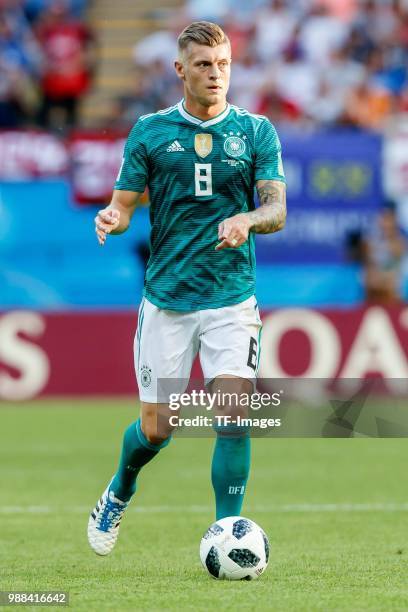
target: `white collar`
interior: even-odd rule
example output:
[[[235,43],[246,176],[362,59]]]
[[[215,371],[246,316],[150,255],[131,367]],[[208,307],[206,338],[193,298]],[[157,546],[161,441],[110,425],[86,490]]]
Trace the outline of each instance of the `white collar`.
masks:
[[[184,118],[192,123],[206,127],[216,124],[223,120],[230,112],[230,105],[228,102],[225,109],[220,114],[213,118],[208,120],[204,121],[188,113],[184,107],[184,99],[181,99],[177,106],[178,110],[182,116]]]

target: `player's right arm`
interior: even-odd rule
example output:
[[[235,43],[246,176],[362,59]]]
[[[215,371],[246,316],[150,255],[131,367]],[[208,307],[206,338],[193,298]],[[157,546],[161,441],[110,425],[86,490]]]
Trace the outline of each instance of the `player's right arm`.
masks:
[[[106,240],[108,234],[116,235],[125,232],[128,228],[134,212],[138,204],[141,192],[128,191],[122,190],[114,190],[111,202],[108,207],[99,211],[95,218],[95,231],[100,245],[103,246]]]
[[[108,207],[98,212],[95,218],[95,229],[99,243],[102,247],[108,234],[121,234],[128,229],[133,214],[148,182],[149,173],[148,169],[149,163],[144,136],[147,130],[142,128],[140,118],[131,131],[126,142],[122,163],[116,181],[111,202]]]

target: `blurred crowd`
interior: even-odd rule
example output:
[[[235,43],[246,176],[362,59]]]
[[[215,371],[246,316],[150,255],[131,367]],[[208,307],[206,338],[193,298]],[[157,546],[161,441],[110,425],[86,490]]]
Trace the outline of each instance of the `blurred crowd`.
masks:
[[[81,18],[86,0],[0,0],[0,127],[19,127],[27,124],[35,124],[45,127],[52,127],[56,125],[72,126],[77,122],[78,103],[82,95],[88,90],[95,65],[95,44],[93,34]]]
[[[184,25],[192,20],[208,19],[221,23],[232,42],[233,64],[230,94],[230,101],[255,113],[265,114],[275,123],[320,124],[327,126],[335,124],[382,130],[391,114],[408,112],[408,0],[250,0],[187,0],[183,17],[178,16],[168,30],[156,32],[138,43],[134,49],[135,69],[132,90],[118,102],[117,121],[132,121],[137,114],[173,104],[180,95],[172,66],[177,34]]]
[[[278,124],[353,126],[381,131],[391,115],[408,112],[408,0],[250,0],[187,0],[183,8],[169,14],[169,29],[156,31],[138,42],[133,49],[134,68],[129,77],[129,90],[112,102],[112,125],[127,128],[142,114],[171,105],[180,98],[181,89],[173,68],[177,36],[183,27],[192,20],[208,19],[221,23],[232,42],[233,62],[230,101],[255,113],[265,114]],[[29,123],[49,127],[62,124],[73,125],[77,122],[78,102],[89,89],[96,66],[96,40],[83,18],[85,0],[0,0],[0,127],[16,127]]]

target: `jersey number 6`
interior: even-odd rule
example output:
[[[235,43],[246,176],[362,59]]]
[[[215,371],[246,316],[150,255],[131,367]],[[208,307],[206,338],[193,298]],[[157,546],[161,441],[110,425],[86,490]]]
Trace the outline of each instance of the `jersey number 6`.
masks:
[[[195,163],[195,196],[204,196],[213,195],[212,186],[212,171],[211,164],[205,164]]]

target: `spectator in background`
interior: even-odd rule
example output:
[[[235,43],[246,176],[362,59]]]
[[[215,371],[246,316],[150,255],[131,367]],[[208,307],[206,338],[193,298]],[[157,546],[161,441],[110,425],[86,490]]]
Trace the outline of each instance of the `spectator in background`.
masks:
[[[158,59],[150,64],[146,76],[147,78],[146,87],[152,100],[157,100],[160,108],[165,108],[173,105],[180,96],[181,93],[179,80],[175,78],[175,73],[173,68],[173,73],[169,73],[165,62]]]
[[[176,58],[177,38],[172,30],[159,30],[146,36],[135,45],[132,52],[134,62],[140,66],[146,66],[158,60],[166,63],[169,72],[173,67],[174,56]]]
[[[20,90],[19,86],[21,82],[22,76],[21,70],[17,67],[9,62],[0,54],[0,128],[15,128],[21,125],[23,121],[24,114],[20,98]],[[2,28],[1,17],[0,18],[0,37]]]
[[[251,112],[258,112],[260,93],[266,85],[266,72],[264,66],[259,63],[251,45],[248,40],[247,44],[236,45],[236,50],[234,53],[234,70],[231,77],[230,94],[236,105],[247,109]],[[230,38],[230,30],[227,30],[228,35]]]
[[[330,58],[330,69],[322,71],[321,75],[322,79],[326,81],[333,92],[340,100],[343,106],[348,92],[354,87],[360,84],[364,79],[366,71],[363,65],[350,57],[347,52],[347,48],[345,45],[332,51]]]
[[[346,52],[350,59],[363,65],[367,60],[370,54],[375,47],[374,42],[367,31],[353,26],[346,41],[345,46]]]
[[[36,42],[19,6],[9,2],[0,12],[0,127],[17,127],[24,124],[34,113],[38,97],[35,83],[41,70],[42,60],[40,49]]]
[[[302,47],[295,31],[294,36],[285,50],[283,54],[283,62],[270,68],[270,79],[276,82],[276,86],[280,96],[287,100],[302,112],[305,116],[316,100],[319,89],[319,72],[314,64],[310,62],[305,58]]]
[[[238,18],[236,13],[229,15],[226,27],[226,31],[230,41],[232,53],[234,57],[234,66],[235,64],[235,58],[238,63],[240,63],[244,57],[250,55],[254,62],[262,69],[263,67],[258,58],[254,44],[256,39],[255,34],[255,29],[252,18],[245,21]]]
[[[328,12],[340,20],[348,23],[352,20],[357,10],[358,0],[321,0],[320,4],[325,6]]]
[[[229,4],[228,0],[204,0],[188,0],[186,7],[186,12],[187,20],[198,21],[209,19],[218,23],[223,23],[229,8]]]
[[[354,22],[355,26],[358,27],[360,31],[365,32],[379,45],[391,40],[397,26],[398,19],[396,7],[397,3],[390,1],[388,2],[372,0],[360,0],[360,5],[359,10]]]
[[[237,22],[239,22],[244,26],[252,26],[254,18],[258,11],[268,5],[272,0],[186,0],[185,9],[185,19],[186,23],[192,20],[206,20],[207,16],[212,21],[220,22],[224,23],[226,27],[229,27],[232,19]]]
[[[172,74],[174,73],[174,65],[173,67],[174,58],[177,57],[177,39],[179,31],[185,26],[185,15],[176,13],[169,21],[168,29],[158,30],[149,34],[140,40],[133,48],[132,52],[134,63],[138,66],[144,67],[146,69],[155,62],[158,61],[165,65],[167,71]]]
[[[252,27],[254,24],[254,18],[258,13],[258,11],[262,9],[270,3],[270,0],[251,0],[250,2],[247,0],[227,0],[228,6],[228,14],[225,20],[226,27],[228,27],[232,16],[235,21],[244,25],[248,25]]]
[[[344,101],[335,87],[328,78],[322,76],[320,77],[316,99],[305,112],[317,125],[319,123],[323,126],[329,126],[334,124],[339,121],[343,114],[344,106]]]
[[[366,298],[369,302],[378,302],[390,304],[401,302],[401,282],[403,257],[406,251],[406,243],[399,228],[394,203],[388,202],[379,216],[378,223],[371,236],[363,237],[363,253],[364,279]]]
[[[405,77],[405,70],[401,74],[397,61],[394,65],[390,56],[388,64],[387,62],[385,48],[377,47],[369,55],[366,65],[367,76],[374,87],[388,91],[392,95],[399,93]]]
[[[278,92],[274,83],[270,82],[263,90],[260,95],[256,112],[259,114],[267,116],[273,123],[281,123],[279,124],[294,122],[301,118],[301,112],[298,106],[290,100],[284,97]]]
[[[152,112],[152,109],[157,109],[162,107],[160,96],[151,90],[149,83],[149,73],[141,67],[135,67],[129,79],[129,91],[115,101],[113,106],[110,126],[119,129],[129,129],[137,120],[141,116]]]
[[[398,2],[396,5],[397,18],[396,35],[397,44],[402,48],[404,52],[404,56],[407,57],[408,53],[408,6],[406,2],[404,7],[402,2]]]
[[[369,79],[365,77],[365,80],[350,91],[346,97],[344,113],[344,122],[360,128],[374,130],[381,130],[384,126],[386,121],[389,116],[392,109],[392,98],[390,94],[386,89],[377,87],[370,83]]]
[[[134,46],[132,53],[135,66],[140,75],[141,82],[139,88],[138,99],[141,95],[140,86],[143,90],[143,98],[151,97],[151,104],[148,112],[155,112],[160,108],[164,108],[173,105],[180,97],[180,85],[174,71],[174,59],[177,55],[177,38],[179,30],[184,28],[185,17],[177,13],[170,21],[168,30],[160,30],[147,35]]]
[[[312,63],[316,66],[326,66],[330,64],[330,56],[332,52],[342,46],[347,39],[348,31],[347,25],[330,13],[325,5],[319,2],[313,7],[301,28],[299,33],[300,43],[304,53],[306,60]]]
[[[51,5],[53,4],[54,0],[24,0],[24,12],[27,18],[31,23],[35,23],[44,11],[48,10]],[[87,2],[87,0],[67,0],[67,5],[69,9],[69,13],[77,18],[82,18]]]
[[[89,89],[96,61],[95,44],[94,38],[89,28],[83,23],[71,17],[66,3],[62,0],[57,0],[42,14],[36,24],[35,29],[45,57],[45,67],[42,79],[43,100],[39,116],[39,123],[45,127],[69,127],[74,125],[77,121],[78,104],[82,96]]]
[[[271,0],[268,6],[258,11],[255,15],[256,36],[255,43],[255,52],[262,62],[267,62],[280,56],[288,46],[294,32],[297,22],[296,13],[288,7],[284,0]]]

